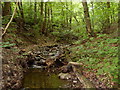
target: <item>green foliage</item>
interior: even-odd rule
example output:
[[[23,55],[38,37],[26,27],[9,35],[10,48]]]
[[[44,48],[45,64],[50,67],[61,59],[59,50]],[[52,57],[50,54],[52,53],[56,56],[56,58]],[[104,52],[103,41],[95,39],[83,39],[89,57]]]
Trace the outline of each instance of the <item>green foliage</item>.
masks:
[[[73,43],[71,42],[78,40],[78,35],[77,37],[76,33],[74,33],[71,31],[67,30],[59,31],[58,30],[51,33],[58,38],[55,38],[59,41],[65,41],[69,43]]]
[[[118,47],[117,48],[116,44],[118,45],[118,38],[110,38],[110,37],[103,34],[100,35],[96,38],[90,38],[90,42],[86,42],[84,45],[80,45],[76,47],[70,49],[75,53],[74,61],[75,59],[76,61],[84,63],[85,67],[89,69],[93,69],[94,72],[94,69],[97,69],[97,74],[99,74],[110,73],[114,78],[114,80],[117,80],[118,72]],[[80,41],[75,42],[78,44],[82,42]]]
[[[11,47],[15,45],[17,44],[13,43],[12,44],[9,42],[0,42],[0,47]]]
[[[11,15],[7,16],[4,16],[2,19],[2,23],[3,25],[8,23],[11,16]]]

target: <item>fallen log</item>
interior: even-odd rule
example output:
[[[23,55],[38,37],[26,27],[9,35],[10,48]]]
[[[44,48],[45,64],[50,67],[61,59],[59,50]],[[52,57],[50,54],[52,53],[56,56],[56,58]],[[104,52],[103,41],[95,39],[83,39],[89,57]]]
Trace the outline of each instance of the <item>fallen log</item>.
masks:
[[[70,64],[73,65],[84,65],[82,63],[74,62],[69,62],[68,65]]]
[[[96,87],[91,83],[93,82],[91,82],[84,76],[82,74],[80,67],[81,63],[74,62],[70,62],[67,64],[71,64],[74,72],[78,79],[83,85],[83,88],[92,88],[92,89]]]

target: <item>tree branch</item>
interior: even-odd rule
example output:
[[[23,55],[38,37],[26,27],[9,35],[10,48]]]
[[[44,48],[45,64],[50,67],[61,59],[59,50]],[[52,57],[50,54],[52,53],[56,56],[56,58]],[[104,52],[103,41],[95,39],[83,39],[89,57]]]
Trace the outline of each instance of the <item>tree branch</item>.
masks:
[[[4,31],[2,35],[3,36],[4,36],[9,26],[13,19],[16,12],[17,7],[18,3],[17,1],[14,11],[10,20],[4,29]]]

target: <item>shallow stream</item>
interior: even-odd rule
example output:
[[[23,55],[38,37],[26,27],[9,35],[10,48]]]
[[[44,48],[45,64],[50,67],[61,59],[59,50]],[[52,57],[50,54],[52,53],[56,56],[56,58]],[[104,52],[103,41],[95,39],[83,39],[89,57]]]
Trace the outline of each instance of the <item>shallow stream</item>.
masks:
[[[25,73],[23,81],[23,87],[26,88],[64,88],[66,84],[67,86],[68,82],[69,81],[59,79],[58,75],[57,75],[53,73],[49,73],[45,70],[42,70],[38,68],[30,68],[27,73]]]

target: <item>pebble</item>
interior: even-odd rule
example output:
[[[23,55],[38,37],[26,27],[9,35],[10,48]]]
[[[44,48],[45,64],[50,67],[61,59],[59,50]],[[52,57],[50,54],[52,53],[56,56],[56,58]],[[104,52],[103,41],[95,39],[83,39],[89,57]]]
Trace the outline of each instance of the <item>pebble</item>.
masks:
[[[54,53],[49,53],[49,56],[54,56]]]
[[[45,60],[41,60],[37,62],[37,65],[43,65],[47,62]]]
[[[40,60],[40,57],[35,57],[36,60]]]
[[[66,80],[71,79],[71,75],[68,73],[61,73],[58,75],[60,79],[68,79]]]
[[[74,80],[73,83],[77,83],[78,82]]]
[[[33,68],[42,68],[42,66],[33,65]]]
[[[41,52],[39,51],[35,52],[38,54],[41,54]]]

